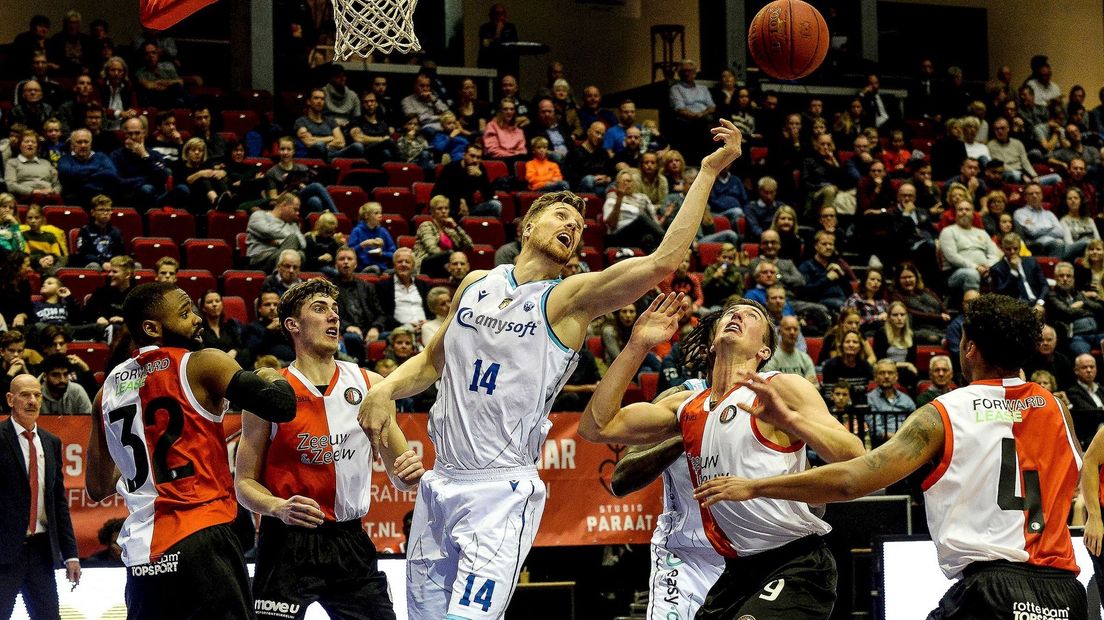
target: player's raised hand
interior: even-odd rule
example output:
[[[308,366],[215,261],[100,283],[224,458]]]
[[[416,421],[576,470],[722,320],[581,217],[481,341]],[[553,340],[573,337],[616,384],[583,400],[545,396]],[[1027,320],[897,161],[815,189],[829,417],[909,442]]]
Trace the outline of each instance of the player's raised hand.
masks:
[[[1084,530],[1084,543],[1086,547],[1093,555],[1098,557],[1101,555],[1102,541],[1104,537],[1104,525],[1099,518],[1093,518],[1090,516],[1085,525]],[[1092,502],[1095,498],[1089,498]]]
[[[793,418],[797,415],[788,405],[776,389],[756,373],[748,373],[736,384],[750,389],[758,396],[752,404],[737,403],[737,406],[741,409],[771,425],[784,431],[790,430]]]
[[[689,301],[683,293],[660,294],[639,318],[633,328],[631,339],[641,345],[649,349],[659,344],[669,341],[677,331],[680,318],[689,309]]]
[[[385,394],[376,388],[371,388],[361,404],[358,416],[358,421],[362,429],[369,437],[376,454],[381,454],[381,447],[390,446],[386,431],[390,425],[396,411],[395,403],[388,394]]]
[[[694,496],[705,508],[721,501],[745,501],[755,497],[751,487],[752,480],[733,476],[721,476],[707,481],[695,489]]]
[[[420,458],[414,450],[408,450],[396,458],[394,465],[395,476],[409,489],[418,483],[420,479],[425,472],[424,466]]]
[[[730,121],[726,119],[720,119],[720,125],[711,129],[714,142],[722,143],[720,148],[705,157],[702,161],[702,169],[708,169],[718,174],[742,155],[742,132]]]
[[[317,502],[311,498],[295,495],[278,504],[272,515],[279,519],[285,524],[309,528],[315,528],[323,522],[325,516]]]

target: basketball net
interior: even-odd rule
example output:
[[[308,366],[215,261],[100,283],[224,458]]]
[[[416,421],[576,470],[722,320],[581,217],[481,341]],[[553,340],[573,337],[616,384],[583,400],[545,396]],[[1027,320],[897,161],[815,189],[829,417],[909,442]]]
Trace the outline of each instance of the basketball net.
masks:
[[[385,54],[393,52],[408,53],[419,51],[421,47],[413,29],[413,13],[418,0],[333,0],[336,26],[335,60],[347,60],[353,56],[367,57],[377,50]]]

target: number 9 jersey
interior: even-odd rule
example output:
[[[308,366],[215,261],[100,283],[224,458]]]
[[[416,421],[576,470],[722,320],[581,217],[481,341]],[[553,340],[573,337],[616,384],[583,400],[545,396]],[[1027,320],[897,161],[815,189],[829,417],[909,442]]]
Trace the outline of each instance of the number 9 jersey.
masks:
[[[217,413],[208,412],[196,399],[187,380],[187,369],[192,353],[182,348],[151,347],[142,347],[136,356],[119,365],[106,377],[102,390],[101,418],[109,451],[121,474],[116,490],[123,496],[129,512],[118,539],[124,564],[129,567],[153,562],[177,542],[202,529],[232,521],[237,513],[223,427],[225,400]]]

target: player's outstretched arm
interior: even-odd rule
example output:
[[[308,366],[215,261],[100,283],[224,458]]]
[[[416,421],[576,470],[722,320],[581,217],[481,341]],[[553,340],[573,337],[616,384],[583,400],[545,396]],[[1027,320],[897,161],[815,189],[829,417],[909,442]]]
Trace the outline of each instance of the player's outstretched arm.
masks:
[[[247,411],[242,412],[242,432],[236,456],[235,487],[239,503],[256,514],[278,518],[285,524],[314,529],[324,521],[324,515],[315,499],[297,495],[285,499],[276,496],[259,481],[263,473],[272,427],[271,423]]]
[[[1100,481],[1099,470],[1104,461],[1104,427],[1097,432],[1084,455],[1081,473],[1081,492],[1088,515],[1084,531],[1084,543],[1092,555],[1101,556],[1102,539],[1104,535],[1104,525],[1101,514],[1099,485]]]
[[[700,486],[695,492],[695,496],[705,507],[721,501],[741,501],[762,497],[817,503],[844,501],[861,497],[902,479],[926,463],[942,454],[944,443],[943,419],[933,405],[928,404],[911,414],[900,430],[883,445],[859,458],[816,468],[802,473],[754,480],[728,476],[713,479]]]
[[[673,437],[665,441],[654,444],[630,447],[624,456],[618,461],[611,480],[611,488],[616,496],[623,496],[643,488],[658,478],[667,467],[683,454],[683,445],[681,437]],[[687,390],[682,384],[668,388],[651,401],[655,404],[676,393]]]
[[[564,287],[562,292],[554,293],[550,301],[550,315],[559,316],[552,304],[559,302],[586,315],[586,321],[634,302],[676,269],[696,236],[708,205],[708,197],[718,174],[741,155],[741,131],[728,120],[721,120],[721,125],[712,129],[714,141],[721,143],[720,148],[703,159],[700,173],[688,190],[683,204],[659,245],[651,255],[621,261],[600,272],[583,274],[567,279],[557,289]]]
[[[194,353],[188,366],[188,379],[198,401],[213,407],[225,397],[234,408],[249,411],[272,422],[288,422],[295,418],[296,398],[293,389],[283,376],[271,368],[265,368],[252,372],[243,370],[235,360],[220,350],[208,348]]]
[[[416,487],[425,471],[421,458],[414,450],[410,449],[405,434],[393,418],[384,432],[388,435],[386,439],[380,442],[380,456],[392,485],[399,490],[408,491]],[[383,380],[383,377],[373,372],[368,372],[370,385],[374,385],[378,382]]]
[[[756,374],[749,374],[740,384],[754,391],[758,397],[756,405],[737,405],[742,409],[783,432],[792,439],[804,441],[828,462],[832,463],[856,458],[866,452],[862,441],[831,415],[816,388],[805,379],[797,375],[779,374],[765,380]]]
[[[106,441],[102,408],[102,389],[94,398],[90,435],[86,451],[86,492],[93,501],[98,502],[105,499],[114,493],[120,473],[110,455]]]
[[[678,329],[679,318],[689,306],[682,293],[658,296],[645,313],[641,315],[633,329],[632,335],[595,390],[580,420],[578,431],[583,438],[596,443],[612,442],[634,444],[647,444],[667,439],[678,431],[674,414],[686,395],[676,394],[658,403],[636,403],[623,408],[619,407],[625,392],[648,352],[659,343],[668,341]]]

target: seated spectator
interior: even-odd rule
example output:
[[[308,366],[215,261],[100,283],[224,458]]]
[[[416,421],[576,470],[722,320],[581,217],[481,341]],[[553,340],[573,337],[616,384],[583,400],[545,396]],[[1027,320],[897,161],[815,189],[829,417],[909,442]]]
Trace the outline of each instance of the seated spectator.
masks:
[[[779,281],[790,291],[795,291],[804,286],[805,280],[794,261],[781,257],[781,248],[782,244],[781,237],[777,230],[767,228],[762,234],[760,239],[758,256],[750,260],[749,266],[752,274],[760,262],[768,262],[774,264],[777,269]]]
[[[172,164],[180,160],[182,147],[184,142],[183,137],[177,127],[177,120],[174,110],[158,112],[152,134],[147,140],[147,148],[152,151],[158,152],[166,162]]]
[[[241,338],[241,325],[234,319],[226,317],[223,312],[224,306],[222,296],[217,290],[209,290],[204,292],[198,301],[200,315],[203,320],[203,328],[200,333],[204,348],[214,348],[225,352],[232,358],[237,358],[242,345]]]
[[[653,205],[665,205],[669,190],[667,178],[659,172],[659,157],[657,153],[651,152],[646,152],[641,155],[640,166],[637,176],[638,187],[649,199]]]
[[[891,178],[904,178],[910,176],[909,169],[914,153],[907,147],[904,132],[900,130],[891,130],[890,135],[890,147],[883,150],[882,160],[886,167],[887,173]]]
[[[95,323],[102,328],[106,328],[109,324],[121,327],[123,323],[123,302],[133,283],[132,279],[135,267],[134,260],[126,256],[114,256],[105,267],[107,278],[106,284],[94,290],[84,306],[84,322],[89,323]]]
[[[1067,177],[1065,183],[1065,188],[1078,188],[1082,193],[1084,210],[1089,213],[1098,213],[1097,191],[1093,179],[1088,176],[1088,169],[1084,160],[1080,158],[1074,158],[1069,163]]]
[[[796,348],[797,340],[801,332],[799,320],[794,316],[784,316],[778,324],[780,336],[779,345],[763,368],[763,371],[775,370],[783,373],[801,375],[815,385],[818,385],[815,366],[808,354]]]
[[[457,116],[462,129],[463,135],[471,141],[480,136],[485,128],[486,120],[490,115],[489,104],[479,99],[477,86],[472,78],[463,78],[460,82],[457,99],[453,109]]]
[[[935,355],[930,358],[929,365],[929,374],[931,382],[931,386],[917,397],[916,401],[917,407],[922,407],[940,396],[949,392],[957,387],[953,381],[954,373],[951,358],[946,355]]]
[[[660,162],[662,173],[667,180],[669,189],[671,193],[679,193],[684,195],[691,183],[687,182],[685,173],[687,168],[683,155],[679,152],[670,148],[669,150],[663,153]]]
[[[393,256],[394,268],[392,277],[381,280],[376,287],[380,303],[389,329],[405,324],[419,328],[430,312],[427,306],[427,300],[429,285],[422,280],[414,277],[415,260],[413,251],[409,248],[398,248]]]
[[[916,406],[913,400],[905,393],[897,389],[898,371],[894,360],[882,359],[877,362],[874,368],[874,376],[877,386],[866,394],[866,401],[871,410],[871,439],[874,446],[880,445],[893,436],[903,423],[906,416],[915,410]]]
[[[991,268],[989,276],[992,292],[1006,295],[1023,300],[1038,306],[1037,311],[1042,312],[1050,289],[1041,269],[1033,258],[1020,256],[1021,241],[1018,234],[1009,232],[1000,240],[1000,248],[1004,258]]]
[[[68,249],[64,242],[65,234],[60,228],[47,224],[40,205],[31,205],[27,211],[24,224],[20,226],[20,231],[27,245],[27,252],[31,255],[32,263],[36,270],[48,274],[65,265],[68,257]]]
[[[574,140],[571,127],[567,126],[557,113],[554,101],[551,97],[543,97],[536,103],[537,115],[536,120],[525,127],[525,132],[530,144],[537,136],[548,140],[549,146],[548,158],[558,164],[564,164],[567,156],[574,146]]]
[[[937,293],[924,285],[922,276],[914,264],[906,262],[898,266],[897,286],[892,299],[904,303],[909,315],[914,338],[921,344],[939,344],[951,319],[942,300]]]
[[[884,279],[882,272],[876,269],[868,269],[864,277],[861,289],[846,300],[843,306],[844,309],[853,309],[859,312],[861,317],[860,330],[864,336],[870,337],[882,329],[888,316],[889,304],[885,297],[885,293],[883,289]]]
[[[850,267],[838,254],[835,247],[835,235],[822,231],[816,235],[814,256],[801,264],[799,270],[805,278],[805,284],[802,290],[802,299],[822,304],[833,312],[837,312],[842,306],[844,302],[853,292],[856,278]]]
[[[993,237],[995,243],[1000,247],[1000,243],[1004,236],[1015,232],[1015,224],[1011,213],[1005,212],[999,216],[997,233]],[[1018,255],[1022,257],[1029,257],[1033,255],[1021,238],[1019,244],[1019,250]]]
[[[740,264],[747,261],[746,253],[742,258],[735,245],[728,243],[724,243],[715,261],[704,269],[702,288],[704,306],[709,309],[720,309],[731,295],[739,295],[743,293],[743,283],[747,267]]]
[[[517,123],[516,105],[512,101],[502,100],[499,104],[497,114],[487,125],[483,135],[484,153],[487,158],[503,160],[511,170],[515,161],[523,161],[527,154],[525,134]]]
[[[109,132],[119,129],[123,121],[136,115],[137,99],[130,78],[130,73],[125,60],[117,55],[108,59],[104,64],[100,74],[99,91],[99,99],[102,103],[104,116],[104,129]]]
[[[384,352],[385,358],[393,360],[399,365],[412,358],[420,349],[415,340],[416,333],[414,329],[407,325],[403,325],[394,329],[389,335],[387,340],[388,344]]]
[[[1062,329],[1068,338],[1067,347],[1072,356],[1088,353],[1099,344],[1104,334],[1104,330],[1099,323],[1104,320],[1104,302],[1075,288],[1074,266],[1067,262],[1060,262],[1055,267],[1054,275],[1055,285],[1045,299],[1048,322],[1057,329]]]
[[[68,352],[68,345],[73,339],[67,326],[48,324],[42,327],[37,339],[37,345],[43,356],[58,354],[64,355],[69,361],[71,369],[70,379],[81,385],[87,393],[94,395],[99,388],[99,384],[89,366],[79,356]]]
[[[280,295],[272,291],[262,291],[256,301],[256,320],[248,324],[242,331],[242,353],[259,360],[262,356],[271,355],[276,357],[285,366],[295,359],[294,351],[281,325],[278,314]]]
[[[729,219],[735,228],[736,221],[744,217],[744,208],[748,202],[748,197],[742,181],[738,176],[731,173],[731,164],[719,173],[710,192],[708,200],[710,212],[715,215],[720,215]]]
[[[341,247],[345,247],[345,235],[337,231],[338,221],[335,215],[327,212],[320,215],[315,222],[312,231],[306,234],[305,262],[306,270],[311,271],[321,271],[331,276],[334,271],[334,264],[337,250]]]
[[[992,159],[999,160],[1005,163],[1005,179],[1015,183],[1028,183],[1033,181],[1046,184],[1053,184],[1059,182],[1062,178],[1055,174],[1037,177],[1023,142],[1010,135],[1010,125],[1008,120],[1002,117],[994,120],[991,127],[993,137],[987,144]]]
[[[72,132],[70,139],[71,152],[60,159],[58,165],[59,178],[62,188],[63,198],[70,204],[88,205],[92,197],[104,194],[113,194],[117,188],[119,175],[115,166],[106,154],[91,151],[91,133],[85,129],[79,129]]]
[[[414,163],[423,169],[428,176],[431,169],[435,168],[433,156],[428,140],[418,125],[418,120],[413,114],[406,118],[402,133],[396,144],[399,155],[398,160],[403,162]]]
[[[1087,246],[1081,262],[1083,267],[1078,285],[1079,290],[1091,291],[1096,292],[1098,298],[1104,297],[1104,241],[1092,240]]]
[[[344,127],[361,114],[360,100],[356,92],[346,86],[347,76],[343,67],[335,63],[328,67],[326,78],[327,82],[323,89],[326,96],[326,101],[323,115],[327,120],[335,122],[339,127]]]
[[[423,348],[429,345],[435,335],[445,323],[450,307],[453,293],[449,287],[439,286],[431,288],[427,295],[427,303],[434,317],[422,324],[420,332],[420,343]]]
[[[778,183],[771,176],[762,176],[757,183],[758,196],[756,200],[749,203],[744,208],[744,214],[747,231],[747,238],[750,243],[758,241],[763,231],[769,228],[778,209],[785,204],[776,199],[778,191]]]
[[[965,146],[967,158],[974,159],[982,166],[986,165],[989,160],[993,158],[986,143],[977,140],[981,126],[981,122],[976,116],[967,116],[961,119],[961,123],[963,136],[963,142]]]
[[[126,200],[138,207],[153,207],[165,196],[166,186],[171,174],[171,163],[164,158],[161,151],[153,150],[147,146],[144,116],[127,119],[123,124],[125,139],[123,145],[111,153],[111,160],[119,176],[119,185],[118,194],[121,200]],[[175,190],[174,196],[180,197],[182,203],[188,196],[186,179],[174,179],[180,188]]]
[[[23,124],[30,130],[42,132],[44,122],[54,116],[54,111],[51,105],[44,100],[43,88],[39,80],[31,79],[23,82],[19,90],[18,103],[10,110],[10,122]]]
[[[359,360],[364,360],[366,354],[364,344],[378,340],[387,327],[387,320],[381,307],[375,287],[370,283],[355,277],[357,263],[355,253],[351,248],[340,248],[336,254],[336,270],[329,277],[340,293],[337,300],[344,348],[347,353]]]
[[[853,308],[842,308],[833,325],[824,333],[821,351],[817,359],[818,365],[838,355],[838,349],[839,339],[849,331],[859,331],[861,324],[861,314]],[[877,359],[869,342],[865,338],[862,343],[861,356],[872,365]]]
[[[208,159],[205,142],[199,137],[189,139],[183,149],[183,157],[172,167],[174,183],[178,186],[183,185],[188,189],[188,210],[198,217],[204,217],[209,209],[220,208],[220,204],[229,200],[230,194],[227,184],[227,172],[220,167],[216,167],[216,163]]]
[[[778,256],[798,263],[801,259],[802,242],[797,233],[797,213],[793,208],[783,204],[777,210],[769,229],[778,234],[780,245],[778,249]],[[811,245],[815,246],[815,242]]]
[[[453,210],[450,214],[455,218],[469,215],[484,216],[498,216],[502,209],[502,203],[494,198],[494,192],[485,168],[482,163],[484,149],[477,143],[471,143],[465,150],[463,159],[454,161],[443,167],[437,178],[431,193],[434,196],[443,196],[447,198]]]
[[[0,193],[0,256],[15,251],[26,251],[26,245],[16,214],[16,202],[14,197],[7,193]]]
[[[622,170],[617,176],[614,191],[609,193],[603,206],[603,215],[607,230],[606,239],[606,247],[639,247],[649,254],[658,246],[664,235],[664,231],[656,219],[655,208],[644,194],[636,191],[635,177],[630,170]]]
[[[447,197],[438,195],[431,198],[429,205],[430,219],[421,223],[416,231],[417,240],[414,247],[414,254],[418,272],[433,278],[447,278],[446,267],[450,253],[454,251],[468,251],[474,246],[471,237],[456,222],[450,214],[450,206]]]
[[[144,105],[163,110],[188,106],[189,97],[184,87],[184,82],[178,74],[173,63],[161,60],[161,50],[155,42],[147,42],[140,47],[144,64],[134,72],[134,78],[138,85],[136,89],[140,102]]]
[[[548,192],[565,190],[570,189],[565,181],[558,165],[548,158],[549,144],[546,138],[538,136],[532,140],[531,150],[533,159],[525,163],[525,178],[531,191]]]
[[[5,254],[0,260],[0,294],[0,316],[2,320],[0,327],[22,330],[26,332],[33,322],[33,310],[29,277],[34,272],[30,267],[30,258],[25,252],[15,251]]]
[[[1013,216],[1017,230],[1030,250],[1035,254],[1064,258],[1068,258],[1072,240],[1069,236],[1069,231],[1062,227],[1054,213],[1044,208],[1042,201],[1042,186],[1037,183],[1028,183],[1024,190],[1025,204],[1014,212]],[[1084,246],[1075,250],[1074,255],[1082,251]]]
[[[48,276],[42,279],[39,295],[42,299],[32,301],[32,315],[29,320],[39,329],[46,325],[65,325],[78,323],[79,308],[70,291],[57,276]]]
[[[266,277],[262,286],[262,291],[272,291],[281,296],[293,285],[300,281],[300,273],[302,264],[301,253],[295,250],[285,249],[279,253],[275,271]]]
[[[1071,384],[1066,391],[1072,411],[1085,410],[1104,410],[1104,387],[1096,382],[1097,372],[1096,359],[1090,353],[1081,353],[1074,360],[1074,373],[1077,380]]]
[[[1077,255],[1082,254],[1091,240],[1097,240],[1101,238],[1094,220],[1085,202],[1083,191],[1076,187],[1069,187],[1063,194],[1060,212],[1066,212],[1058,222],[1069,233],[1072,243],[1067,253],[1072,259]]]
[[[295,156],[319,158],[328,161],[339,157],[360,158],[364,156],[364,145],[358,142],[347,145],[341,129],[336,122],[326,119],[323,115],[326,103],[326,95],[324,90],[319,88],[310,91],[305,108],[305,114],[296,119],[293,126],[298,143],[294,152]]]
[[[442,130],[433,135],[431,146],[436,155],[435,160],[445,162],[462,158],[469,141],[463,134],[455,115],[450,111],[443,113],[440,117]],[[446,154],[448,159],[443,159]]]
[[[619,104],[616,123],[607,127],[607,131],[604,137],[603,146],[612,156],[619,154],[625,147],[625,140],[628,130],[632,128],[640,129],[635,123],[636,107],[632,100],[626,99]]]
[[[454,251],[450,253],[446,269],[448,274],[447,285],[452,291],[456,291],[470,271],[470,263],[466,254],[462,251]]]
[[[24,132],[19,143],[19,154],[5,162],[4,180],[9,191],[17,197],[26,201],[34,201],[54,195],[61,195],[61,186],[57,171],[50,161],[38,157],[39,147],[39,139],[35,132],[29,130]]]
[[[670,108],[675,115],[675,129],[671,145],[687,154],[692,160],[696,161],[705,154],[708,144],[708,132],[713,121],[713,115],[716,110],[716,105],[707,87],[696,83],[697,65],[695,61],[684,58],[680,63],[679,72],[679,81],[671,85],[668,95],[668,101]]]
[[[431,77],[423,72],[417,75],[414,82],[414,92],[401,100],[401,112],[403,117],[408,118],[412,116],[416,117],[419,131],[424,131],[427,135],[432,135],[442,130],[441,115],[449,110],[447,103],[438,98],[433,91]]]
[[[226,160],[229,154],[227,142],[216,132],[212,128],[212,115],[209,104],[199,103],[192,106],[192,137],[201,139],[206,146],[207,161],[220,164]]]
[[[607,151],[601,147],[605,132],[605,125],[596,121],[588,127],[585,138],[580,145],[569,153],[566,162],[566,168],[570,184],[578,193],[593,193],[604,197],[613,173],[613,163]],[[671,191],[678,191],[673,186]]]
[[[851,400],[857,404],[865,404],[866,387],[874,378],[872,365],[862,356],[864,339],[858,331],[852,330],[844,333],[842,337],[836,340],[835,355],[831,357],[824,363],[822,373],[823,385],[835,385],[842,380],[851,387]]]
[[[600,89],[594,85],[588,85],[583,90],[583,103],[578,109],[578,115],[581,127],[588,131],[594,122],[602,123],[603,130],[616,124],[617,120],[614,112],[601,106],[602,96]],[[556,95],[557,90],[554,85],[554,98],[559,99]]]
[[[814,143],[814,154],[806,158],[802,164],[801,183],[803,192],[808,196],[807,208],[815,209],[818,213],[821,206],[834,205],[839,213],[852,214],[856,211],[855,191],[855,181],[840,163],[836,153],[834,143],[830,135],[826,134],[817,137]]]
[[[367,273],[381,273],[389,267],[396,245],[389,232],[381,226],[382,206],[377,202],[368,202],[361,206],[358,212],[360,220],[350,233],[347,243],[356,253],[358,264],[358,269]]]
[[[982,213],[981,217],[985,231],[991,238],[997,234],[999,229],[999,222],[1007,207],[1008,200],[1003,191],[998,190],[994,190],[982,198]],[[1007,214],[1011,217],[1011,213]]]
[[[72,371],[72,364],[64,354],[55,353],[45,356],[38,369],[41,373],[42,394],[41,413],[57,415],[90,415],[92,411],[92,405],[88,395],[82,386],[69,378]]]
[[[299,200],[306,204],[309,212],[326,212],[337,213],[337,208],[330,195],[320,183],[311,181],[312,174],[309,168],[294,161],[295,152],[293,140],[289,137],[281,137],[278,142],[279,161],[264,174],[269,186],[267,192],[269,199],[275,199],[279,194],[291,192],[298,196]]]
[[[69,262],[70,267],[108,270],[108,264],[113,257],[125,255],[125,250],[121,231],[111,224],[112,211],[112,201],[108,196],[100,195],[92,198],[92,221],[81,228]]]
[[[163,282],[173,284],[177,283],[177,276],[179,269],[179,261],[171,257],[166,256],[159,259],[154,266],[155,276],[156,282]]]
[[[888,318],[882,328],[874,333],[872,349],[878,359],[889,359],[896,364],[900,384],[912,393],[915,389],[919,374],[916,365],[917,346],[913,336],[908,310],[902,302],[894,301],[889,305]]]
[[[1024,376],[1031,376],[1036,372],[1042,370],[1049,372],[1056,380],[1057,390],[1067,390],[1071,386],[1075,379],[1073,364],[1068,356],[1057,350],[1058,338],[1055,329],[1049,325],[1044,325],[1041,331],[1041,335],[1036,350],[1023,365]]]
[[[276,204],[271,211],[257,210],[251,214],[247,227],[247,256],[252,267],[267,272],[271,272],[277,261],[277,256],[280,251],[287,249],[302,251],[306,248],[306,240],[299,227],[300,200],[292,193],[286,192],[276,197]]]
[[[939,236],[939,247],[943,258],[944,270],[948,275],[947,284],[950,289],[979,290],[982,282],[988,275],[990,267],[998,262],[1001,257],[1000,250],[984,230],[973,226],[975,214],[972,204],[964,200],[956,205],[956,224],[943,229]]]
[[[377,95],[370,91],[364,94],[361,100],[361,114],[344,127],[349,137],[350,142],[364,145],[364,158],[374,165],[378,166],[385,162],[398,160],[399,156],[397,147],[391,136],[394,132],[381,113]]]
[[[111,153],[123,145],[115,131],[109,131],[104,128],[104,108],[97,102],[91,102],[84,111],[83,121],[74,123],[78,127],[82,126],[90,131],[92,135],[92,147],[94,151],[104,153]]]

